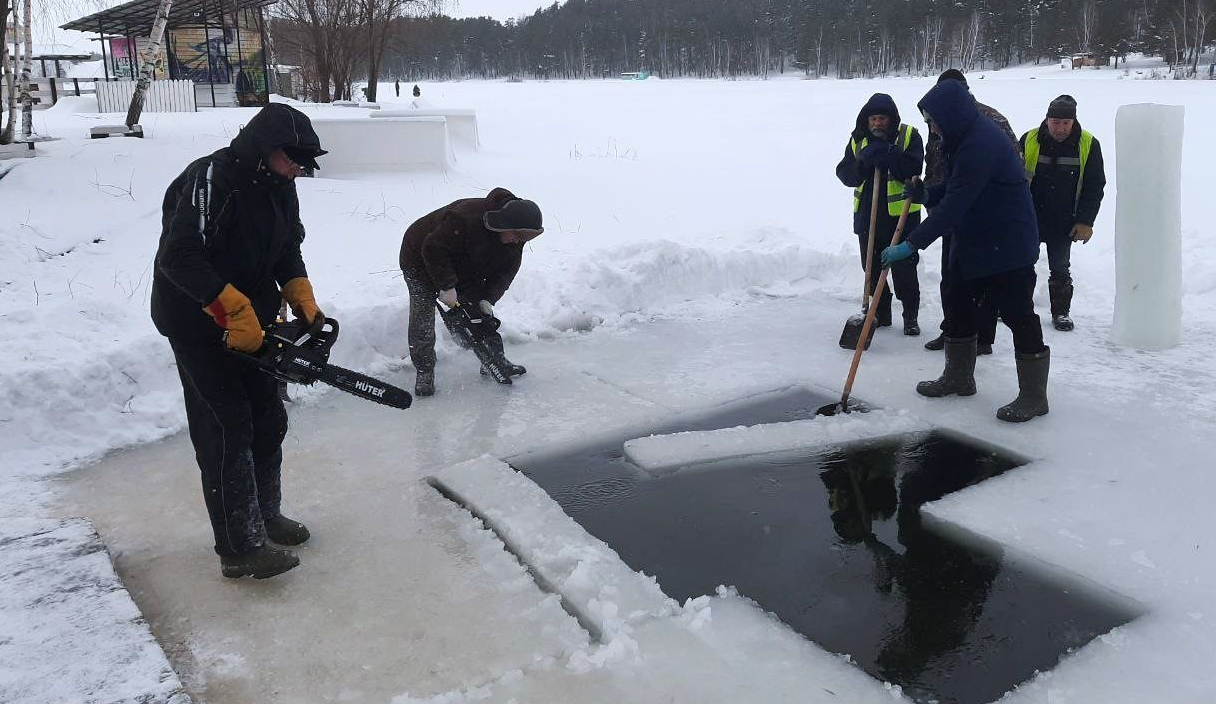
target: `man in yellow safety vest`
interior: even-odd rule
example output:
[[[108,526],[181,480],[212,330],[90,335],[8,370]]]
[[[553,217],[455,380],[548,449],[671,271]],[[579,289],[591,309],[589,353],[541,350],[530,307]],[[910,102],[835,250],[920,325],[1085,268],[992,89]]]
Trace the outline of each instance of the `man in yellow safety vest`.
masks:
[[[1106,182],[1103,159],[1099,142],[1091,133],[1082,129],[1076,118],[1077,102],[1070,95],[1061,95],[1050,103],[1046,118],[1040,127],[1024,134],[1020,141],[1037,216],[1040,241],[1046,244],[1050,271],[1049,290],[1052,319],[1055,330],[1070,331],[1075,327],[1069,315],[1074,288],[1070,270],[1071,243],[1076,242],[1087,243],[1093,235],[1093,226],[1099,211]]]
[[[837,178],[845,185],[853,188],[853,227],[859,240],[862,269],[866,269],[872,193],[875,170],[879,172],[879,204],[872,252],[870,290],[872,296],[882,266],[879,260],[880,252],[890,244],[906,198],[905,183],[922,172],[925,146],[916,128],[901,123],[898,110],[892,97],[878,92],[872,96],[859,113],[844,154],[836,169]],[[903,307],[903,331],[905,335],[919,335],[918,314],[920,296],[916,265],[919,259],[915,255],[891,268],[894,290]],[[892,293],[887,289],[877,304],[876,324],[880,327],[892,325]],[[904,233],[906,239],[920,221],[922,205],[912,204]]]

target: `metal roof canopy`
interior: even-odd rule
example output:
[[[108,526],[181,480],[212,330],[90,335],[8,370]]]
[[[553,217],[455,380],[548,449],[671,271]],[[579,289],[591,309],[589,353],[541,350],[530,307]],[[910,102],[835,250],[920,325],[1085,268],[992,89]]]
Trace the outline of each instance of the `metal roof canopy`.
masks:
[[[68,22],[59,28],[64,29],[118,36],[146,35],[150,34],[161,0],[133,0],[133,1]],[[275,0],[174,0],[170,10],[168,27],[201,26],[203,16],[214,19],[222,13],[226,15],[235,11],[262,7],[274,4]]]

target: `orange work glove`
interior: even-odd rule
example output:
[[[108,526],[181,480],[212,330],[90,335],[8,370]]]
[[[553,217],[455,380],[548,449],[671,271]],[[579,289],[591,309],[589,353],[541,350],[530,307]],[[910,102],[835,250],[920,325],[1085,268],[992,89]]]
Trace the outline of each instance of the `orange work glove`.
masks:
[[[314,297],[314,293],[310,281],[305,277],[296,277],[286,282],[281,289],[282,296],[288,303],[296,317],[305,320],[310,326],[319,315],[323,319],[324,315],[317,305]]]
[[[204,311],[211,315],[219,326],[227,330],[226,343],[229,348],[248,353],[257,352],[263,344],[264,332],[251,303],[247,297],[230,284],[226,284],[216,299],[204,307]]]

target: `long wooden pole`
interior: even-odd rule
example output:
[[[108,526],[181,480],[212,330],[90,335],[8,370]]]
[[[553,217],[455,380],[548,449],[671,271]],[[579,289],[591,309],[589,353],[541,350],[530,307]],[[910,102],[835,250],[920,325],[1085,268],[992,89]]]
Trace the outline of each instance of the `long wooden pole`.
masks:
[[[847,410],[852,387],[854,383],[866,342],[874,323],[878,306],[872,304],[867,312],[854,354],[844,388],[840,408]],[[894,246],[900,243],[910,211],[912,202],[910,195],[904,199],[903,207],[890,246]],[[873,300],[880,300],[885,288],[890,268],[884,267],[880,273]]]
[[[882,172],[880,168],[875,167],[871,195],[871,202],[869,226],[865,265],[865,278],[863,294],[863,309],[869,309],[871,297],[872,263],[875,243],[879,196],[878,192],[880,187]]]

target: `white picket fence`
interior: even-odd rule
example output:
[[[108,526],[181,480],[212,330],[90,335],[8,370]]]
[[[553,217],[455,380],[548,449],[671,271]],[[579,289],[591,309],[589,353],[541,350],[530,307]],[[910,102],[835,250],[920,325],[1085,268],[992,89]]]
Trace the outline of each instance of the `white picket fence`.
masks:
[[[155,80],[150,82],[143,108],[144,112],[193,112],[197,110],[194,83],[189,80]],[[97,81],[96,90],[99,112],[105,113],[124,112],[128,110],[136,85],[136,81],[115,81],[109,82]]]

